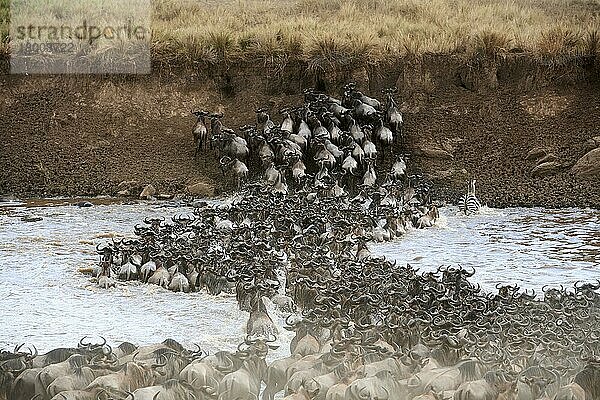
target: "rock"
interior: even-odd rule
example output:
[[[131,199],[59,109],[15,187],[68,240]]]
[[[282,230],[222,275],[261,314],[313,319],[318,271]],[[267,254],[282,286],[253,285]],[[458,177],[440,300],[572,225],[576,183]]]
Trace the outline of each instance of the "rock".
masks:
[[[156,195],[156,190],[152,184],[147,184],[142,191],[139,196],[142,199],[149,199]]]
[[[130,190],[134,187],[139,186],[139,182],[136,180],[131,180],[129,181],[123,181],[117,186],[117,190],[120,191],[126,190]]]
[[[187,186],[186,191],[190,194],[196,196],[206,197],[210,197],[214,196],[214,187],[206,183],[200,182]]]
[[[42,221],[43,219],[42,217],[33,215],[27,215],[22,217],[21,216],[21,221],[28,222],[35,222]]]
[[[533,168],[531,172],[532,176],[542,177],[552,175],[556,173],[562,166],[562,164],[556,161],[546,161],[548,162],[541,163]]]
[[[589,151],[594,149],[600,147],[600,136],[596,136],[586,141],[585,145],[586,147],[586,151]]]
[[[548,151],[548,149],[543,147],[535,147],[529,151],[526,157],[527,162],[528,161],[532,161],[543,157],[547,155]]]
[[[538,161],[537,164],[538,166],[544,163],[553,162],[551,161],[556,161],[559,159],[553,153],[549,153],[551,154],[548,154]]]
[[[426,147],[420,149],[422,153],[425,157],[439,159],[452,159],[454,158],[452,154],[451,154],[447,151],[440,148],[434,148]]]
[[[94,204],[88,201],[82,201],[80,202],[75,203],[72,205],[79,207],[92,207],[93,205]]]
[[[131,195],[130,191],[128,190],[122,190],[116,193],[118,194],[116,195],[120,196],[127,197]]]
[[[600,176],[600,147],[586,153],[583,157],[581,157],[571,169],[571,172],[577,175],[582,176]]]
[[[156,196],[156,197],[161,200],[167,200],[172,199],[173,196],[168,194],[163,193]]]

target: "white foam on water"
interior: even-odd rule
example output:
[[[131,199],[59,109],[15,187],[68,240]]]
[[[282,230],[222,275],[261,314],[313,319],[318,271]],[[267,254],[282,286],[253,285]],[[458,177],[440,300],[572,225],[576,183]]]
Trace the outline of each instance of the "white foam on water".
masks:
[[[2,207],[0,214],[0,303],[2,310],[0,328],[0,347],[13,348],[16,343],[26,342],[35,345],[42,351],[63,346],[75,346],[83,335],[104,336],[111,344],[129,341],[139,345],[155,343],[172,337],[191,349],[194,342],[210,352],[221,350],[234,350],[244,338],[248,313],[239,310],[234,296],[223,294],[215,297],[203,292],[187,294],[171,292],[155,286],[129,282],[108,290],[99,289],[89,282],[89,278],[77,272],[77,268],[97,263],[96,244],[109,240],[111,236],[133,236],[133,226],[147,217],[170,216],[179,213],[189,213],[193,209],[186,207],[166,208],[160,203],[136,204],[108,204],[85,208],[64,205],[51,207]],[[483,207],[479,215],[461,216],[455,207],[440,209],[441,216],[436,226],[426,229],[412,229],[402,238],[393,242],[372,245],[372,252],[424,270],[436,270],[441,265],[461,265],[478,269],[473,279],[491,291],[497,283],[518,283],[523,287],[539,289],[545,284],[569,284],[579,280],[593,280],[600,277],[600,212],[589,209],[569,209],[553,210],[516,208],[499,210]],[[273,319],[279,328],[279,348],[269,354],[268,360],[288,356],[292,333],[283,329],[286,314],[271,309]],[[20,220],[22,215],[37,214],[44,220],[28,223]]]
[[[591,209],[557,209],[521,208],[495,209],[483,206],[477,214],[467,216],[460,213],[456,207],[440,208],[440,218],[435,226],[427,229],[412,229],[403,237],[392,242],[373,245],[372,250],[374,254],[383,255],[402,264],[409,264],[423,271],[435,271],[440,265],[475,267],[477,272],[472,279],[482,284],[485,289],[494,290],[496,283],[516,283],[522,287],[539,290],[545,285],[570,285],[579,280],[592,281],[600,277],[600,211]]]
[[[249,314],[239,310],[234,296],[229,294],[214,296],[204,293],[175,293],[156,286],[133,282],[121,283],[115,288],[104,290],[91,283],[88,277],[77,272],[77,268],[90,266],[97,262],[96,245],[114,237],[132,236],[133,226],[147,217],[169,216],[180,213],[190,213],[192,208],[163,208],[160,203],[143,203],[131,205],[99,205],[88,208],[68,206],[5,209],[0,218],[0,303],[2,310],[0,329],[0,347],[13,348],[16,343],[26,342],[35,345],[41,351],[47,351],[57,347],[76,346],[80,338],[86,335],[96,337],[103,336],[111,343],[131,342],[140,345],[160,342],[167,338],[172,338],[191,348],[195,342],[210,353],[220,350],[235,350],[245,337],[245,327]],[[278,340],[279,349],[270,352],[268,359],[285,357],[289,352],[289,343],[293,334],[283,329],[286,314],[271,309],[271,315],[280,332]],[[27,223],[20,220],[21,215],[30,213],[41,216],[43,221]]]

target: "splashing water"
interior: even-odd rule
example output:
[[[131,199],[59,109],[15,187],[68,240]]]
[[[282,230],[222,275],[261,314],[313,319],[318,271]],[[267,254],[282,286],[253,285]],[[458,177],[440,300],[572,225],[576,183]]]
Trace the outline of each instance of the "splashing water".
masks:
[[[239,310],[234,295],[223,294],[215,297],[206,293],[174,293],[157,286],[133,282],[122,283],[113,289],[104,290],[91,283],[87,277],[77,272],[77,268],[90,266],[98,262],[95,246],[111,237],[132,236],[133,226],[147,217],[167,217],[179,213],[190,213],[193,209],[188,207],[166,208],[157,203],[108,204],[86,208],[80,208],[68,205],[35,207],[0,207],[0,297],[3,310],[0,332],[0,347],[12,348],[18,341],[36,345],[40,351],[47,351],[57,347],[74,347],[83,335],[103,336],[111,343],[132,342],[138,345],[157,343],[171,337],[190,348],[197,342],[205,351],[234,350],[244,338],[248,313]],[[279,349],[270,352],[268,359],[281,358],[289,354],[289,342],[294,334],[281,328],[285,322],[285,315],[271,309],[269,314],[280,328]],[[27,223],[20,218],[31,214],[42,217],[42,221]]]
[[[539,290],[545,285],[555,286],[572,284],[578,280],[591,281],[600,278],[600,214],[597,210],[572,208],[568,209],[512,208],[499,210],[483,207],[478,214],[467,216],[459,213],[456,207],[441,209],[440,219],[433,228],[420,230],[414,229],[398,240],[373,246],[373,252],[403,264],[409,264],[422,272],[435,270],[442,265],[476,267],[476,274],[471,279],[482,284],[485,290],[494,290],[497,283],[517,284],[523,288]]]
[[[111,343],[129,341],[139,345],[155,343],[170,337],[191,348],[193,342],[210,351],[234,349],[243,340],[248,313],[240,311],[233,295],[211,296],[205,293],[174,293],[155,286],[129,282],[108,290],[99,289],[85,276],[76,272],[78,267],[88,267],[98,261],[95,246],[111,237],[132,236],[133,226],[147,217],[169,216],[193,211],[188,207],[165,208],[163,203],[114,204],[110,201],[88,208],[68,206],[69,200],[30,204],[11,203],[0,207],[0,296],[3,311],[0,332],[0,347],[13,347],[18,342],[33,343],[43,352],[61,346],[75,346],[83,335],[104,336]],[[490,291],[498,283],[518,283],[523,287],[539,289],[545,284],[569,284],[579,280],[593,280],[599,277],[597,269],[600,264],[600,215],[597,210],[581,209],[546,210],[517,208],[500,210],[483,208],[479,214],[467,217],[458,215],[456,208],[444,208],[436,226],[429,229],[413,230],[394,242],[372,245],[373,252],[424,270],[434,270],[441,265],[461,265],[478,269],[473,279]],[[284,314],[269,310],[280,330],[279,341],[282,347],[269,353],[269,360],[287,356],[292,333],[281,328],[284,324]],[[31,214],[42,217],[42,221],[27,223],[20,218]]]

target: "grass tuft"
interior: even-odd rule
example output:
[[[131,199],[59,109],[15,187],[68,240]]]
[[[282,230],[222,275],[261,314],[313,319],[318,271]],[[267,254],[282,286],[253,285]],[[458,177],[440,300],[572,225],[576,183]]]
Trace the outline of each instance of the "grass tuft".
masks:
[[[376,64],[398,56],[418,56],[428,53],[477,55],[488,57],[497,57],[511,47],[546,57],[597,53],[600,27],[600,7],[597,3],[568,0],[486,0],[479,2],[463,0],[192,0],[152,0],[153,61],[163,63],[176,61],[213,63],[237,59],[250,60],[286,60],[293,58],[307,60],[311,69],[318,70],[339,66],[362,64]],[[6,46],[8,39],[9,0],[0,0],[0,45]],[[61,9],[52,6],[65,0],[45,0],[39,3],[40,17],[49,25]],[[87,8],[82,4],[80,12],[84,16]]]
[[[538,43],[538,49],[542,55],[551,56],[556,56],[575,55],[579,52],[580,46],[582,43],[582,37],[579,32],[564,28],[559,27],[548,30],[541,35],[541,39]]]
[[[594,30],[587,33],[584,39],[584,51],[586,55],[593,57],[597,55],[600,49],[600,30]]]
[[[508,52],[511,41],[505,34],[494,32],[485,31],[477,35],[475,39],[475,52],[479,55],[489,58],[495,59],[499,54]]]
[[[225,30],[220,30],[218,31],[210,31],[206,37],[206,41],[210,49],[214,50],[218,56],[225,60],[231,55],[234,49],[234,43],[235,43],[233,35],[229,32]]]
[[[351,61],[349,47],[334,37],[326,36],[315,40],[312,45],[308,50],[307,57],[309,71],[324,71],[334,69],[341,66],[349,65]]]

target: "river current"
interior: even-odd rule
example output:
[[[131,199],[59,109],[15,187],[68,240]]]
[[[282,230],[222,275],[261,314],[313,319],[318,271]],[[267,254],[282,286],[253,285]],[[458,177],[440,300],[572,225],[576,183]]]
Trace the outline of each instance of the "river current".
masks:
[[[243,338],[248,314],[239,310],[233,295],[211,296],[205,293],[174,293],[152,285],[125,283],[111,290],[99,289],[76,269],[97,263],[95,245],[112,237],[132,236],[133,226],[145,217],[166,216],[192,210],[186,207],[165,207],[166,203],[147,203],[117,204],[105,200],[90,208],[80,208],[69,204],[74,200],[55,200],[50,202],[0,203],[0,349],[23,342],[36,345],[41,352],[62,346],[75,346],[84,335],[103,336],[111,343],[129,341],[139,345],[159,342],[171,337],[190,347],[195,343],[208,350],[233,350]],[[484,209],[480,215],[466,217],[458,215],[455,208],[443,208],[438,225],[430,229],[409,231],[403,238],[389,243],[370,245],[374,253],[426,270],[434,270],[441,265],[476,267],[477,271],[473,279],[487,289],[493,289],[496,283],[516,283],[525,288],[539,289],[544,285],[571,284],[578,280],[594,280],[600,277],[600,212],[589,209]],[[291,333],[280,328],[281,347],[268,358],[280,358],[288,355]],[[273,319],[282,327],[286,316],[272,310]],[[44,218],[36,222],[24,222],[21,218],[32,215]]]

